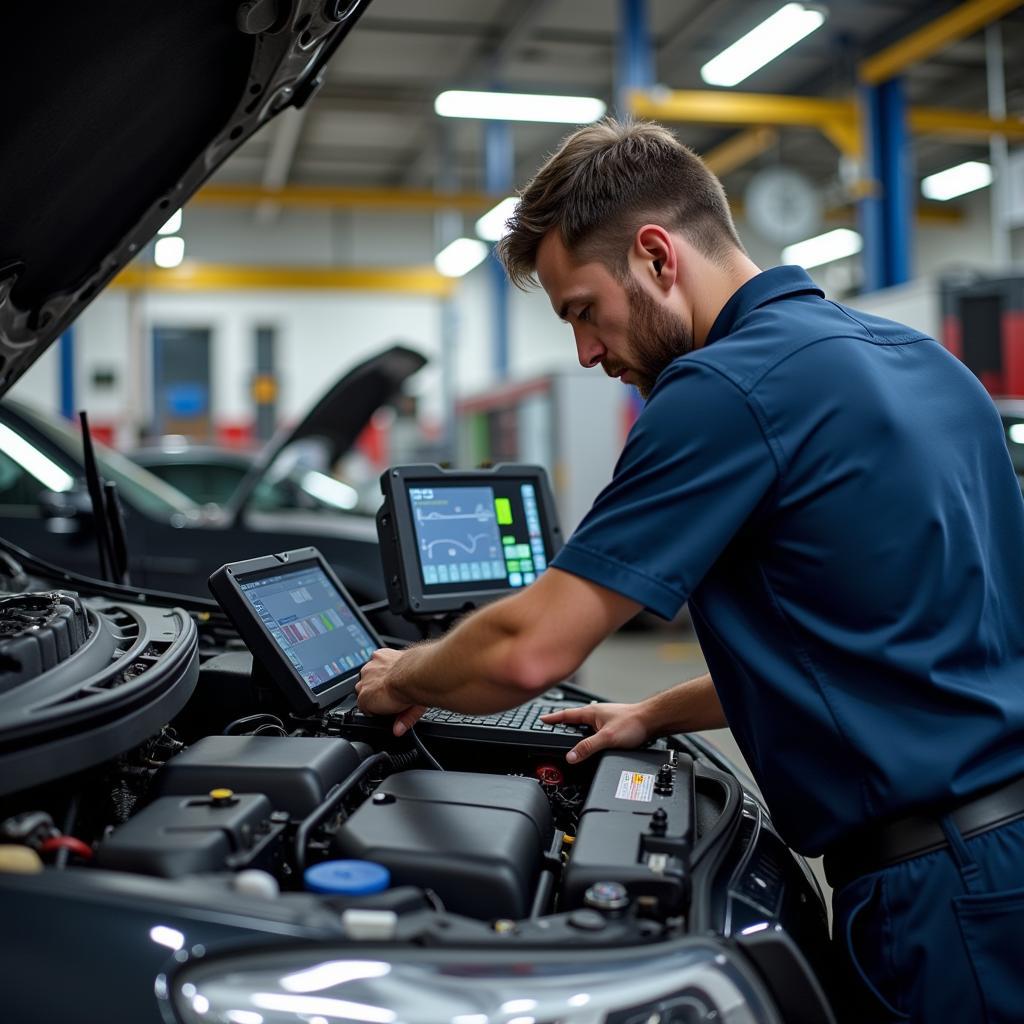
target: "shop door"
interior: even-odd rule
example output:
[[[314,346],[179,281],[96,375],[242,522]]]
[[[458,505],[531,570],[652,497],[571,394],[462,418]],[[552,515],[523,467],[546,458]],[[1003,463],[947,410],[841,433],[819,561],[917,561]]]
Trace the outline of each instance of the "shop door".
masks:
[[[210,401],[210,343],[211,331],[207,328],[189,328],[157,326],[153,330],[154,432],[157,436],[180,435],[197,442],[210,442],[213,434]]]

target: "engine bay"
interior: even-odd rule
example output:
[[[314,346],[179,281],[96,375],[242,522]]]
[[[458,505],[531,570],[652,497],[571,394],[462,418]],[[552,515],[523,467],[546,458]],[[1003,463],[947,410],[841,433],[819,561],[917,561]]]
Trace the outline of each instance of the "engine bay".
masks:
[[[282,698],[225,617],[208,607],[189,609],[78,591],[30,587],[0,595],[0,884],[8,914],[52,901],[62,914],[77,903],[85,921],[97,912],[162,921],[177,935],[183,915],[197,936],[196,919],[246,912],[235,939],[287,929],[307,937],[428,945],[602,947],[661,942],[709,932],[740,938],[751,929],[783,929],[805,950],[823,946],[826,925],[813,880],[776,835],[761,805],[711,749],[690,736],[671,737],[635,751],[612,750],[574,766],[548,747],[451,739],[395,739],[388,725],[320,710],[300,715]],[[580,702],[598,698],[567,685],[563,697]]]

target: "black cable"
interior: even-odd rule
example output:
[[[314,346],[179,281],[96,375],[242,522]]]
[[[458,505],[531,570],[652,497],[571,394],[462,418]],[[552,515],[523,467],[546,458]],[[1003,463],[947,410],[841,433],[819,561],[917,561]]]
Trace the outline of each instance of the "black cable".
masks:
[[[408,730],[408,734],[412,739],[421,754],[435,770],[442,771],[446,771],[426,747],[416,732],[414,727],[410,726]]]
[[[321,803],[299,824],[295,837],[294,854],[296,873],[301,874],[305,867],[306,859],[305,852],[310,832],[333,811],[345,796],[375,767],[385,762],[391,762],[390,756],[384,751],[366,759],[341,783],[332,788]]]
[[[222,731],[222,735],[238,735],[234,730],[238,727],[246,727],[254,729],[266,727],[274,727],[281,730],[280,735],[287,735],[287,731],[281,719],[274,715],[267,713],[257,713],[241,717],[229,723]]]

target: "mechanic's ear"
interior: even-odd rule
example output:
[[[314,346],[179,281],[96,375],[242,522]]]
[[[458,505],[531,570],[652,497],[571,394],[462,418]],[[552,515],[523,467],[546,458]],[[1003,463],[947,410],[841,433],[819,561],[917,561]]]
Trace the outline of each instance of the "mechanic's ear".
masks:
[[[657,288],[668,292],[675,282],[678,272],[678,261],[676,251],[670,234],[660,225],[648,224],[640,228],[635,236],[634,257],[646,271]]]

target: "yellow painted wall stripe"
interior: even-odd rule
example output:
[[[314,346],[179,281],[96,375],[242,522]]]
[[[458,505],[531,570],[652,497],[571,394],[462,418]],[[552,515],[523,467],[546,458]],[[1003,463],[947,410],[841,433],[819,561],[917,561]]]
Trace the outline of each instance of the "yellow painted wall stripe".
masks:
[[[189,202],[195,205],[237,205],[252,206],[265,202],[291,208],[313,209],[342,208],[377,209],[430,213],[442,210],[453,210],[479,214],[489,209],[505,197],[475,192],[443,193],[426,190],[388,188],[324,187],[293,185],[274,190],[258,185],[212,183],[203,186]]]
[[[432,267],[416,266],[401,268],[242,266],[185,262],[177,268],[167,269],[130,264],[114,278],[111,287],[166,292],[200,292],[246,290],[349,290],[416,294],[443,297],[451,296],[455,281],[436,272]]]

